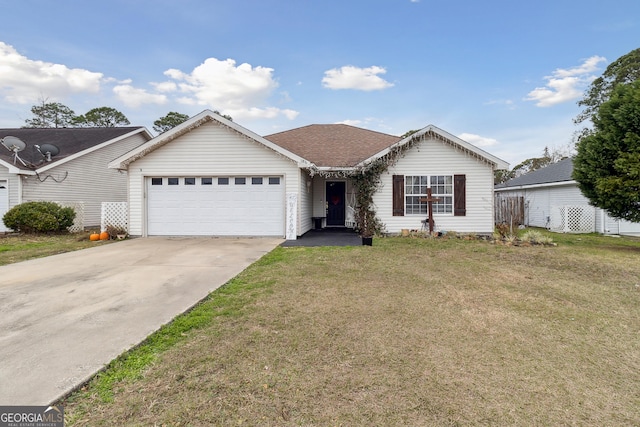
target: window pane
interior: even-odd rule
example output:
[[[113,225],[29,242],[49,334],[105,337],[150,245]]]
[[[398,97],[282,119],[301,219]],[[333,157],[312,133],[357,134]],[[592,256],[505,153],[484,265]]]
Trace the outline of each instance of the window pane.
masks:
[[[432,176],[430,180],[433,196],[440,199],[439,201],[433,203],[433,214],[449,214],[453,212],[453,177],[449,175],[446,176]]]
[[[218,185],[228,185],[229,183],[229,178],[223,177],[219,178],[218,179]]]
[[[168,178],[168,185],[179,185],[179,178]]]
[[[429,180],[429,176],[406,176],[405,179],[406,184],[405,187],[405,213],[408,214],[422,215],[427,213],[427,203],[421,200],[427,197],[427,192]]]
[[[185,178],[184,180],[184,184],[187,185],[195,185],[195,178]]]
[[[279,185],[280,183],[280,178],[278,177],[270,177],[269,180],[269,184],[272,185]]]
[[[263,178],[261,177],[252,177],[251,180],[252,185],[262,185],[263,183]]]
[[[236,177],[235,180],[235,185],[245,185],[246,183],[246,178],[242,177]]]
[[[212,185],[212,178],[201,178],[201,185]]]
[[[154,185],[162,185],[163,183],[163,179],[161,178],[151,178],[151,184]]]

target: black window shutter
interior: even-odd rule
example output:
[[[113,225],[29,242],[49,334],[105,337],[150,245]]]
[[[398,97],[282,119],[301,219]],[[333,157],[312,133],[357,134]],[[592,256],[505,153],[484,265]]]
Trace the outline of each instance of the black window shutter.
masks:
[[[466,175],[454,175],[454,216],[466,216]]]
[[[393,216],[404,216],[404,175],[392,175],[393,189]]]

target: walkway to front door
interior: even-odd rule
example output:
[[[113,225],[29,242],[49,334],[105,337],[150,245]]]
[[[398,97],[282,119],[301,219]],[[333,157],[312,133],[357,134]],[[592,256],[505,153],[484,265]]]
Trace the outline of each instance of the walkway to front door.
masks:
[[[331,246],[357,246],[362,245],[362,239],[353,229],[341,227],[336,227],[334,228],[325,228],[321,230],[311,230],[294,240],[286,240],[279,246],[286,247],[308,247]]]

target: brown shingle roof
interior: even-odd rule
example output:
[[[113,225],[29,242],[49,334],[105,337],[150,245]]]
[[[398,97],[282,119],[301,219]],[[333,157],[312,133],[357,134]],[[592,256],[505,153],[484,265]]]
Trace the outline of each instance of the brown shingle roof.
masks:
[[[134,131],[142,127],[111,127],[89,128],[10,128],[0,129],[0,139],[9,136],[17,137],[26,144],[26,148],[18,154],[26,163],[38,167],[43,166],[43,156],[36,150],[35,145],[54,144],[60,151],[49,164],[59,161],[67,157]],[[14,161],[13,154],[0,145],[0,159],[12,164]],[[24,170],[34,169],[32,167],[25,167],[18,160],[14,166]]]
[[[321,167],[352,167],[367,159],[386,148],[401,140],[400,137],[342,124],[327,124],[325,125],[311,125],[266,136],[264,138]]]

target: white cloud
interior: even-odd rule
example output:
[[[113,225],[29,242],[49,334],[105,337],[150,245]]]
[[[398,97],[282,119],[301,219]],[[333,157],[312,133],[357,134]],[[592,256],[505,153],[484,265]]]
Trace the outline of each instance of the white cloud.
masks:
[[[484,103],[484,105],[497,105],[504,106],[508,109],[510,110],[514,110],[517,108],[516,107],[513,100],[509,99],[493,99]]]
[[[459,138],[472,144],[478,147],[485,147],[494,146],[498,144],[498,140],[491,138],[483,137],[479,135],[467,133],[463,133],[458,136]]]
[[[599,64],[606,61],[606,58],[598,56],[592,56],[584,61],[582,65],[568,69],[556,69],[551,76],[546,76],[547,84],[543,87],[538,87],[531,91],[525,99],[529,101],[536,101],[536,106],[543,107],[547,107],[574,100],[580,98],[588,85],[598,76],[592,74],[599,69]]]
[[[360,68],[353,66],[344,66],[340,68],[336,68],[326,71],[322,83],[324,87],[331,89],[350,89],[366,91],[380,90],[395,86],[377,75],[381,74],[385,74],[387,69],[376,66],[365,68]]]
[[[151,83],[152,86],[159,92],[175,92],[178,88],[175,82],[167,81],[169,82],[155,83]]]
[[[160,94],[156,94],[150,93],[142,89],[136,88],[130,85],[118,85],[113,88],[113,91],[122,102],[129,107],[137,108],[144,104],[153,104],[162,105],[167,103],[167,96]]]
[[[69,68],[64,65],[41,61],[32,60],[20,54],[10,45],[0,42],[0,93],[7,102],[24,104],[33,102],[43,97],[48,98],[60,98],[77,93],[98,93],[104,74],[81,69],[75,68]]]
[[[200,105],[215,109],[236,118],[271,118],[282,115],[288,118],[295,118],[299,112],[264,105],[278,86],[273,76],[273,69],[244,63],[236,66],[236,61],[231,59],[221,60],[214,58],[209,58],[189,73],[176,69],[169,69],[163,73],[171,80],[165,82],[153,84],[156,90],[168,93],[175,92],[178,96],[177,101],[186,105]]]
[[[343,124],[353,126],[361,126],[363,122],[360,120],[354,120],[346,119],[348,120],[338,121],[340,122],[335,122],[335,124]]]

